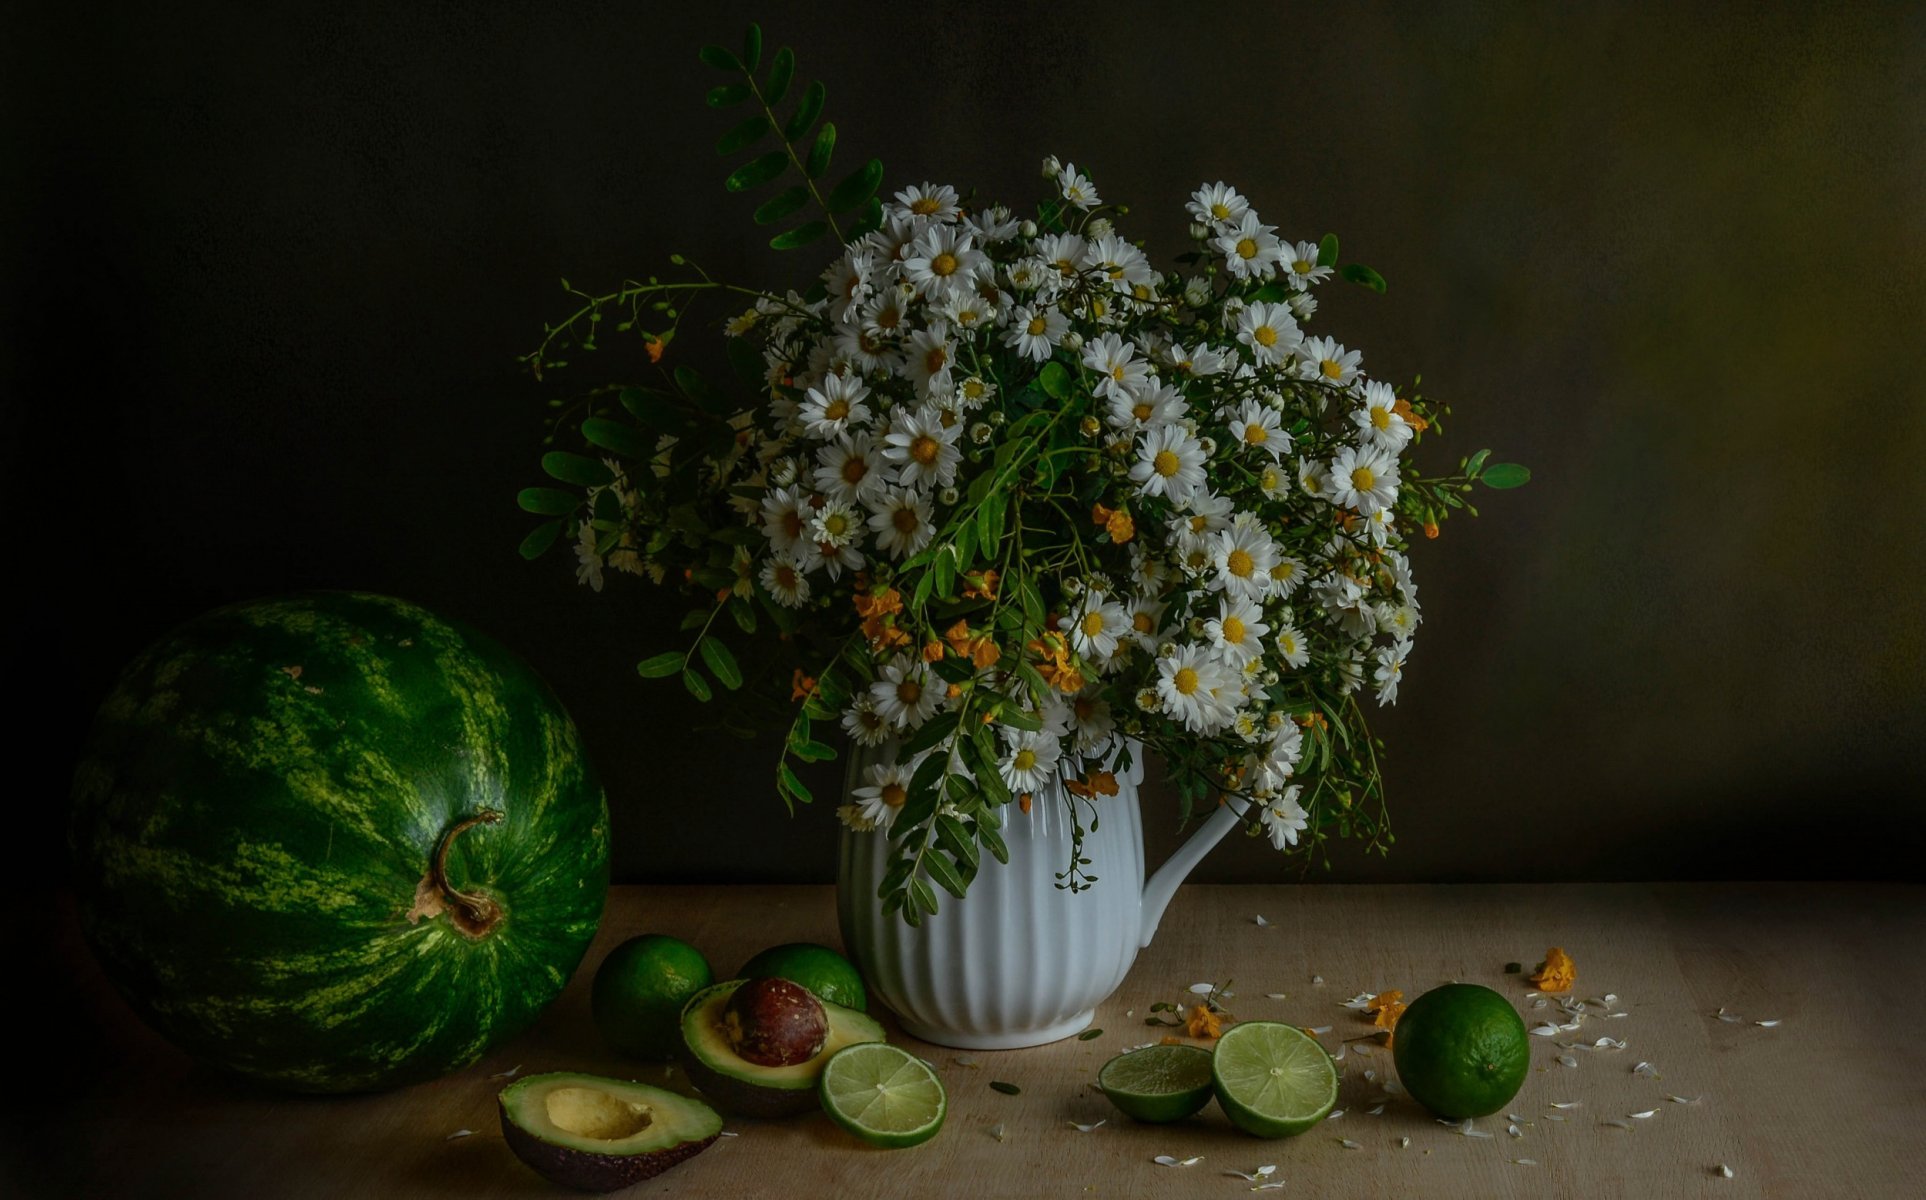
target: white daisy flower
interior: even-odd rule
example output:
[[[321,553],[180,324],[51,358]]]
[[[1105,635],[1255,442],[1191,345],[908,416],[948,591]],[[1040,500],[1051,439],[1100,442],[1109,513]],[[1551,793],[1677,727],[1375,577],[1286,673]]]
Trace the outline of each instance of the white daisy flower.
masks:
[[[850,708],[844,711],[841,721],[842,728],[851,739],[864,747],[875,747],[887,740],[893,731],[890,722],[877,711],[874,701],[866,692],[857,696]]]
[[[1298,371],[1302,378],[1345,387],[1358,377],[1361,352],[1348,350],[1332,338],[1314,337],[1305,342],[1298,354]]]
[[[1361,514],[1361,524],[1367,540],[1373,547],[1382,547],[1386,545],[1395,529],[1395,517],[1391,510],[1384,508],[1378,508]]]
[[[1269,455],[1273,461],[1278,460],[1291,449],[1290,435],[1282,427],[1277,410],[1254,399],[1246,399],[1229,424],[1239,443]]]
[[[1377,612],[1357,581],[1343,574],[1333,574],[1320,579],[1311,586],[1312,594],[1333,621],[1347,637],[1357,640],[1369,638],[1377,632]],[[1362,682],[1361,666],[1356,682]]]
[[[1039,257],[1025,257],[1011,264],[1006,268],[1005,279],[1012,292],[1030,293],[1056,283],[1060,277],[1054,268]]]
[[[846,827],[857,832],[873,832],[877,827],[869,818],[863,815],[862,806],[855,803],[845,803],[837,807],[836,814],[840,822]]]
[[[974,410],[994,398],[997,392],[996,383],[979,375],[970,375],[955,383],[952,397],[965,411]]]
[[[1115,722],[1109,703],[1099,698],[1089,690],[1078,695],[1069,705],[1071,716],[1070,732],[1074,735],[1074,751],[1086,755],[1098,754],[1106,749],[1114,736]]]
[[[1059,190],[1064,200],[1072,206],[1085,211],[1097,206],[1101,203],[1098,193],[1093,183],[1085,176],[1079,173],[1073,164],[1065,163],[1058,177]]]
[[[851,798],[859,807],[861,816],[872,824],[872,828],[885,831],[892,826],[896,816],[908,799],[908,792],[917,760],[905,763],[894,762],[873,764],[865,769],[865,786],[852,789]]]
[[[930,679],[927,667],[923,663],[899,655],[881,667],[878,679],[869,687],[869,694],[878,712],[896,727],[913,729],[919,727],[933,715],[944,690]]]
[[[1101,275],[1115,291],[1126,294],[1136,294],[1136,288],[1154,285],[1160,279],[1144,252],[1116,235],[1101,237],[1087,249],[1082,266]]]
[[[1007,756],[998,764],[1000,777],[1012,792],[1035,792],[1045,786],[1053,777],[1061,753],[1058,738],[1046,731],[1019,731],[1005,730]]]
[[[1187,211],[1197,222],[1214,227],[1234,226],[1241,221],[1250,208],[1249,201],[1228,184],[1220,182],[1203,185],[1194,193],[1186,206]]]
[[[1414,604],[1387,604],[1379,607],[1379,628],[1401,641],[1409,641],[1414,635],[1422,619],[1419,609]]]
[[[1036,254],[1056,272],[1060,282],[1069,282],[1077,277],[1088,249],[1088,244],[1083,237],[1072,233],[1058,233],[1041,238],[1036,244]]]
[[[1158,659],[1157,695],[1164,712],[1181,721],[1190,732],[1208,734],[1219,732],[1230,723],[1236,712],[1237,675],[1222,665],[1207,647],[1188,643]]]
[[[902,264],[903,277],[924,297],[938,300],[959,290],[972,288],[974,275],[988,262],[982,252],[974,247],[973,235],[965,228],[952,225],[935,225],[926,230],[911,246]]]
[[[940,310],[943,316],[952,326],[965,333],[990,328],[996,323],[997,307],[977,290],[959,288],[951,292],[942,305]]]
[[[1209,585],[1214,590],[1223,590],[1231,596],[1260,600],[1272,589],[1270,572],[1277,559],[1276,544],[1262,525],[1251,514],[1239,514],[1227,528],[1212,536],[1211,563],[1216,572]]]
[[[1314,242],[1297,242],[1294,247],[1287,245],[1282,257],[1287,270],[1287,277],[1299,288],[1306,288],[1331,276],[1331,267],[1318,265],[1321,248]]]
[[[1231,275],[1239,279],[1259,279],[1268,277],[1280,261],[1281,243],[1275,235],[1275,227],[1260,223],[1255,212],[1247,210],[1235,224],[1227,224],[1212,243],[1225,258],[1226,266]]]
[[[1126,609],[1129,623],[1129,636],[1144,649],[1155,652],[1162,640],[1159,632],[1162,618],[1167,606],[1152,594],[1132,598]]]
[[[816,455],[817,465],[812,476],[816,489],[833,500],[852,503],[870,500],[880,495],[887,482],[887,473],[881,449],[873,435],[866,431],[838,434],[835,440],[818,448]]]
[[[1274,848],[1281,850],[1296,844],[1300,834],[1306,830],[1309,816],[1298,803],[1297,798],[1300,789],[1294,784],[1266,805],[1260,815]]]
[[[1262,639],[1270,630],[1264,622],[1262,609],[1248,599],[1227,596],[1220,600],[1218,615],[1205,621],[1205,634],[1226,665],[1240,670],[1262,655]]]
[[[1179,343],[1172,343],[1164,357],[1178,373],[1193,377],[1204,377],[1220,373],[1228,362],[1226,355],[1206,342],[1200,342],[1188,349]]]
[[[1211,535],[1228,526],[1233,507],[1232,501],[1200,489],[1182,506],[1181,515],[1171,518],[1170,527],[1177,537],[1181,548],[1187,550],[1193,546],[1201,546],[1208,553]]]
[[[777,603],[790,608],[799,608],[810,597],[810,585],[801,567],[787,555],[773,555],[764,562],[759,578],[765,590]]]
[[[946,395],[951,389],[955,349],[947,323],[939,321],[911,333],[902,355],[899,373],[916,384],[919,390],[930,395]]]
[[[1306,570],[1303,563],[1297,558],[1280,553],[1277,560],[1270,569],[1271,583],[1271,594],[1278,598],[1288,598],[1304,583],[1306,576]]]
[[[1291,481],[1289,476],[1278,464],[1264,464],[1259,467],[1257,481],[1260,492],[1268,497],[1275,498],[1282,496]]]
[[[807,390],[797,417],[810,437],[827,440],[867,422],[871,414],[865,401],[869,395],[869,388],[857,377],[831,374]]]
[[[1108,400],[1106,419],[1110,427],[1123,431],[1136,432],[1181,420],[1187,415],[1188,409],[1183,393],[1173,386],[1159,382],[1154,386],[1143,386],[1131,391],[1122,391],[1111,394]]]
[[[1135,346],[1114,333],[1106,333],[1085,345],[1081,358],[1083,365],[1098,373],[1101,378],[1096,390],[1098,396],[1112,399],[1133,394],[1144,387],[1150,378],[1150,363],[1139,357]]]
[[[597,549],[597,533],[592,522],[584,520],[581,524],[578,540],[575,549],[578,561],[577,576],[578,583],[586,584],[599,593],[604,585],[603,560]]]
[[[944,222],[956,218],[960,213],[958,192],[951,186],[925,183],[908,187],[895,193],[892,204],[886,206],[886,211],[892,214],[926,222]]]
[[[875,532],[875,545],[900,560],[916,553],[927,545],[934,532],[929,501],[925,495],[910,489],[894,489],[884,495],[882,502],[872,512],[867,521],[868,527]]]
[[[838,326],[833,338],[832,349],[838,358],[849,363],[853,371],[866,375],[890,368],[895,343],[878,332],[873,332],[860,324],[850,323]]]
[[[1004,344],[1013,347],[1024,357],[1035,362],[1042,362],[1048,359],[1069,328],[1069,319],[1055,308],[1030,309],[1020,307],[1013,310],[1003,338]]]
[[[1287,622],[1278,629],[1274,642],[1283,661],[1293,669],[1302,669],[1309,660],[1308,646],[1301,632],[1293,625]]]
[[[780,554],[793,551],[801,540],[814,513],[808,494],[799,485],[771,490],[765,494],[761,504],[762,532],[769,541],[772,549]]]
[[[853,505],[833,498],[816,511],[809,525],[808,538],[827,557],[832,550],[856,544],[861,540],[864,521]]]
[[[1022,223],[1006,206],[993,205],[965,219],[976,232],[978,240],[985,244],[995,244],[1010,240],[1018,234]]]
[[[830,306],[830,314],[836,322],[846,322],[857,315],[873,290],[871,274],[874,268],[873,254],[859,247],[852,247],[823,272],[822,277]]]
[[[1390,507],[1396,500],[1400,479],[1395,455],[1374,445],[1343,447],[1330,464],[1329,479],[1333,503],[1361,512]]]
[[[1073,649],[1088,661],[1101,664],[1115,656],[1119,638],[1129,631],[1129,617],[1122,605],[1099,588],[1091,588],[1080,598],[1076,608],[1058,621],[1058,628],[1068,634]]]
[[[1204,486],[1203,464],[1207,456],[1202,446],[1181,424],[1165,424],[1145,431],[1139,444],[1139,457],[1130,470],[1130,477],[1144,496],[1164,496],[1175,504],[1182,504],[1196,491]]]
[[[1238,315],[1238,341],[1249,347],[1259,364],[1280,364],[1303,342],[1302,334],[1288,307],[1280,303],[1260,302],[1252,303]]]
[[[1381,647],[1374,654],[1376,665],[1372,678],[1378,685],[1376,700],[1381,705],[1395,704],[1402,668],[1407,660],[1410,647],[1410,642],[1400,640],[1390,645]]]
[[[1297,466],[1296,475],[1299,488],[1305,495],[1315,498],[1328,498],[1329,493],[1327,476],[1323,464],[1306,457],[1300,459]]]
[[[1302,731],[1295,721],[1287,716],[1273,716],[1276,723],[1261,753],[1249,760],[1249,784],[1255,794],[1268,795],[1284,790],[1300,759],[1302,748]]]
[[[1390,384],[1374,380],[1364,384],[1360,407],[1352,412],[1351,419],[1372,444],[1394,452],[1401,451],[1413,436],[1414,430],[1396,410],[1397,399],[1393,388]]]
[[[925,489],[949,487],[954,481],[962,450],[956,444],[962,428],[960,424],[945,425],[936,406],[926,405],[912,412],[906,408],[897,408],[884,439],[883,456],[895,466],[895,482],[901,486]]]

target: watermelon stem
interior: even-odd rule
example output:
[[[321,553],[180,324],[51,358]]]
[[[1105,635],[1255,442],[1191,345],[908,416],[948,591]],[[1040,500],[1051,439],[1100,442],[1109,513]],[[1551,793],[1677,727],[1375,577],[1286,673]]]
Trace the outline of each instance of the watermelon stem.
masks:
[[[446,901],[451,921],[467,936],[478,939],[487,935],[500,921],[502,914],[501,906],[487,895],[477,892],[464,892],[455,888],[449,880],[446,871],[448,851],[457,837],[475,825],[500,823],[504,814],[494,809],[484,809],[452,825],[440,838],[430,869],[430,880]]]

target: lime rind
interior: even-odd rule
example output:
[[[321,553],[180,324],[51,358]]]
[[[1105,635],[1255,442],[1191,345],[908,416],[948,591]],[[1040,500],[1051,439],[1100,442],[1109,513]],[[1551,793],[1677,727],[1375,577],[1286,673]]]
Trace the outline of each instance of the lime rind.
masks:
[[[1119,1110],[1136,1120],[1148,1123],[1165,1123],[1183,1119],[1202,1109],[1208,1103],[1213,1091],[1210,1051],[1190,1045],[1157,1045],[1119,1055],[1107,1062],[1098,1074],[1098,1086]]]
[[[933,1071],[920,1059],[888,1043],[858,1043],[839,1051],[826,1062],[818,1085],[822,1107],[837,1124],[861,1140],[886,1148],[906,1148],[928,1140],[940,1130],[947,1112],[947,1095]]]
[[[1338,1084],[1336,1071],[1330,1057],[1315,1040],[1295,1027],[1277,1022],[1245,1022],[1232,1027],[1220,1038],[1212,1062],[1214,1092],[1227,1116],[1240,1129],[1259,1137],[1276,1138],[1299,1135],[1326,1118],[1336,1103]]]

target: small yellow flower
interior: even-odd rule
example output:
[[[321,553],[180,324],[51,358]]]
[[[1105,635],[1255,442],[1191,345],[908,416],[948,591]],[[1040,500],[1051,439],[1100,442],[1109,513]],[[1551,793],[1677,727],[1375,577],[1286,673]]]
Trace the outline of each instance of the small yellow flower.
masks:
[[[1186,1023],[1186,1031],[1191,1038],[1215,1039],[1220,1036],[1221,1030],[1222,1016],[1206,1005],[1199,1004],[1191,1008]]]
[[[1403,1002],[1401,991],[1394,989],[1377,994],[1366,1008],[1374,1014],[1374,1026],[1385,1033],[1384,1045],[1391,1046],[1395,1028],[1407,1005]]]
[[[1545,960],[1539,964],[1537,969],[1529,978],[1540,990],[1548,992],[1561,992],[1570,990],[1575,983],[1576,969],[1574,960],[1561,948],[1553,947],[1547,950]]]

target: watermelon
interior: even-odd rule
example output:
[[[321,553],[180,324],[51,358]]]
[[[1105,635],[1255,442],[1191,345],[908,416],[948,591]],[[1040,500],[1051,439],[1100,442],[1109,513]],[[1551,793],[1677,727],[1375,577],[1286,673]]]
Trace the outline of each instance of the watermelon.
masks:
[[[208,613],[159,640],[128,668],[102,706],[75,779],[70,839],[83,929],[107,973],[134,1007],[167,1038],[202,1060],[281,1087],[310,1092],[362,1092],[426,1080],[462,1067],[532,1022],[563,988],[597,929],[609,878],[607,805],[568,715],[532,671],[491,639],[401,600],[366,594],[320,593],[246,603]]]

